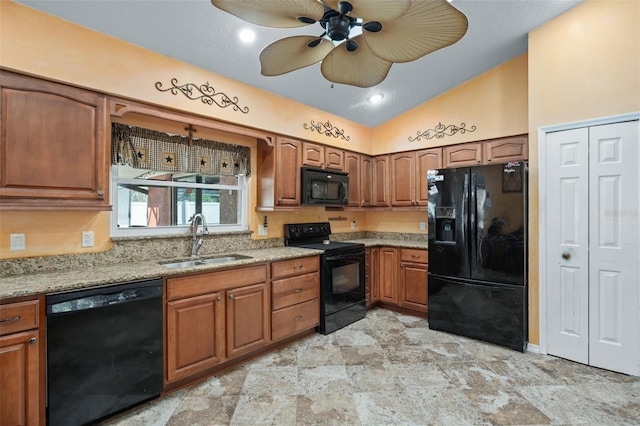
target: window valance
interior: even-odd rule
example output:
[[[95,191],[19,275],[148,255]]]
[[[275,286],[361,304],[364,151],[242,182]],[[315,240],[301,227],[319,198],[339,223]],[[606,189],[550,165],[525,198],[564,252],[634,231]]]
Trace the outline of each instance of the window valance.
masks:
[[[202,139],[192,139],[179,135],[173,135],[149,129],[117,123],[112,123],[112,164],[120,164],[127,165],[137,168],[178,173],[182,172],[221,176],[238,175],[250,176],[250,149],[246,147]]]

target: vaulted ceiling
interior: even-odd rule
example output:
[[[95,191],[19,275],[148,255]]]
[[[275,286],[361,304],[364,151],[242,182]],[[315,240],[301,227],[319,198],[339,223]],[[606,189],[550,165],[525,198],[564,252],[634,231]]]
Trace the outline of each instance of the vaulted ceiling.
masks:
[[[207,0],[122,1],[118,0],[48,0],[44,1],[14,0],[17,2],[148,49],[273,93],[314,107],[370,127],[380,124],[506,61],[527,51],[527,33],[576,5],[584,0],[453,0],[452,4],[466,15],[469,23],[468,31],[462,39],[456,43],[412,62],[393,65],[386,79],[375,87],[365,88],[330,83],[322,76],[319,64],[275,77],[261,76],[258,57],[261,49],[275,40],[292,35],[320,35],[323,30],[318,23],[294,29],[279,29],[255,26],[216,8]],[[256,39],[250,44],[243,43],[238,36],[239,30],[250,28],[256,32]],[[367,100],[374,94],[383,94],[383,101],[373,105]]]

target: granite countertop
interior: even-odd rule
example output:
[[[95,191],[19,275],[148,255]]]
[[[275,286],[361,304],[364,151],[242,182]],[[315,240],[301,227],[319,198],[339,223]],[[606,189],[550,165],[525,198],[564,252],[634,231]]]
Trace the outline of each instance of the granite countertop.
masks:
[[[161,265],[160,262],[165,263],[173,261],[190,260],[189,258],[173,259],[163,259],[156,261],[144,261],[95,266],[88,269],[74,269],[40,273],[13,275],[0,278],[0,300],[23,296],[52,293],[126,282],[155,278],[175,276],[199,272],[242,266],[309,256],[322,253],[323,251],[290,247],[278,247],[252,250],[235,250],[231,253],[251,257],[249,258],[221,263],[171,269]],[[223,253],[211,257],[225,256]]]
[[[279,247],[245,250],[235,250],[229,253],[250,257],[249,258],[214,264],[209,264],[171,269],[159,264],[174,261],[191,260],[187,258],[150,260],[146,261],[124,262],[107,265],[98,265],[87,268],[59,270],[52,272],[43,272],[13,275],[0,277],[0,300],[17,297],[60,292],[147,279],[175,276],[206,271],[212,271],[225,268],[238,267],[321,254],[320,250],[284,246]],[[420,241],[365,238],[347,241],[364,244],[365,247],[382,246],[427,249],[427,241]],[[212,257],[225,256],[225,253],[220,253]]]

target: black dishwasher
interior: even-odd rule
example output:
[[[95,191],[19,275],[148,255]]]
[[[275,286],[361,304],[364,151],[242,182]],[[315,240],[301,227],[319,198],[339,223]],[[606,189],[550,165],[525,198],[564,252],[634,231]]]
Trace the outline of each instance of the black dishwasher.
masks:
[[[160,395],[163,387],[163,332],[162,279],[154,279],[91,289],[47,295],[47,425],[80,425],[90,423]]]

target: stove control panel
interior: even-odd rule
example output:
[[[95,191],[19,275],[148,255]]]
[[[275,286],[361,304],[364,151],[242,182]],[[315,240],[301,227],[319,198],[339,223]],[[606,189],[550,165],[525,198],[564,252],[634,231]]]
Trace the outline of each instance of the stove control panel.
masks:
[[[330,222],[323,222],[321,223],[286,224],[284,226],[284,237],[287,239],[296,239],[314,237],[328,237],[331,233]]]

